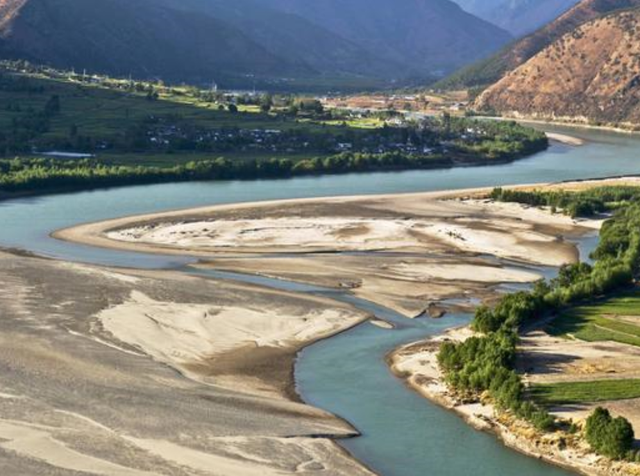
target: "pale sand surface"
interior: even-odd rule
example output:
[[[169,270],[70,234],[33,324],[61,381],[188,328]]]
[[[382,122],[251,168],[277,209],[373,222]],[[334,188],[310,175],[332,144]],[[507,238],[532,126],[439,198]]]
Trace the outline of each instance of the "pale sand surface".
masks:
[[[487,218],[509,218],[513,221],[528,220],[535,224],[571,227],[576,224],[563,215],[551,215],[537,209],[523,207],[513,204],[494,204],[478,201],[443,200],[486,194],[490,189],[482,188],[450,192],[433,192],[412,194],[304,199],[217,206],[122,218],[72,227],[54,233],[55,238],[110,248],[157,251],[176,254],[215,255],[228,252],[229,242],[218,244],[212,239],[218,234],[233,233],[246,243],[232,252],[270,252],[265,243],[247,243],[252,237],[281,241],[280,251],[294,244],[293,252],[300,251],[300,243],[287,238],[289,243],[283,243],[283,233],[296,233],[297,224],[290,221],[296,217],[304,227],[305,235],[312,231],[314,236],[323,240],[313,246],[308,245],[301,251],[310,252],[317,248],[323,251],[327,248],[358,249],[367,241],[367,234],[387,230],[386,237],[377,244],[380,248],[402,249],[415,246],[422,249],[420,240],[408,235],[412,228],[398,223],[407,220],[419,227],[441,221],[452,222],[457,218],[470,220],[483,211]],[[350,223],[364,221],[367,226],[366,233],[362,233],[358,227],[354,230]],[[316,229],[309,222],[310,216],[319,219]],[[259,226],[238,227],[237,222],[244,220],[246,224]],[[216,222],[229,225],[221,228],[212,227]],[[389,229],[394,226],[399,229],[399,233],[389,233]],[[147,244],[144,239],[150,232],[153,239]],[[544,188],[545,184],[521,188]],[[473,232],[474,227],[467,222],[467,228]],[[160,238],[164,243],[153,242]],[[387,247],[386,239],[392,240]]]
[[[234,375],[221,374],[209,377],[210,370],[202,374],[203,367],[210,363],[213,368],[216,361],[233,355],[260,351],[288,353],[292,349],[298,349],[310,342],[330,336],[362,321],[362,316],[350,309],[323,307],[318,301],[318,308],[283,304],[277,299],[270,305],[253,305],[247,302],[230,305],[184,303],[169,301],[157,301],[138,291],[133,291],[129,299],[123,303],[101,311],[97,317],[102,328],[120,341],[128,344],[159,361],[172,366],[193,378],[219,385],[227,383],[230,387],[256,391],[248,382],[249,375],[239,379]],[[265,392],[264,385],[258,385],[260,391]]]
[[[224,206],[121,219],[77,227],[56,233],[59,238],[113,248],[204,256],[212,261],[207,266],[351,289],[355,294],[397,309],[409,316],[421,315],[436,300],[452,298],[495,298],[494,284],[503,282],[524,283],[538,278],[535,270],[514,265],[509,259],[523,263],[557,266],[577,259],[576,247],[567,241],[598,227],[599,222],[577,222],[563,216],[513,204],[496,204],[477,199],[462,201],[460,197],[477,197],[487,190],[473,190],[461,192],[303,200]],[[146,458],[161,458],[168,465],[187,466],[193,475],[211,463],[244,474],[307,474],[367,474],[364,470],[338,450],[329,439],[308,439],[311,434],[341,436],[354,432],[344,422],[306,406],[289,402],[292,362],[296,350],[312,340],[334,333],[366,318],[350,309],[330,302],[299,303],[293,294],[279,293],[274,308],[274,292],[220,282],[200,295],[191,289],[196,280],[186,285],[148,286],[148,279],[159,280],[158,274],[138,271],[121,273],[127,277],[99,276],[122,287],[118,298],[90,312],[91,325],[79,329],[67,328],[68,337],[90,336],[87,342],[124,359],[152,359],[153,365],[164,364],[180,372],[180,385],[203,385],[211,392],[226,391],[228,430],[193,439],[175,430],[171,433],[147,431],[116,431],[120,444],[143,451]],[[443,387],[433,372],[434,352],[412,348],[398,371],[415,377],[414,386],[428,384],[423,393],[432,397]],[[476,404],[456,408],[479,426],[495,426],[492,407]],[[255,416],[239,408],[247,405],[245,398],[263,407]],[[101,274],[94,268],[71,266],[73,272]],[[263,425],[265,415],[278,415],[278,425]],[[283,433],[277,430],[289,420],[297,425]],[[30,295],[24,287],[10,290],[11,295]],[[164,387],[177,375],[154,379]],[[23,396],[8,385],[7,393]],[[55,304],[64,311],[67,299]],[[134,469],[141,472],[148,468],[140,463]],[[584,183],[562,187],[587,187]],[[301,439],[282,439],[284,434]]]
[[[528,282],[538,280],[541,276],[534,271],[515,268],[503,268],[486,260],[461,256],[457,258],[443,256],[429,258],[401,255],[383,256],[374,253],[367,256],[350,256],[325,254],[284,257],[257,257],[249,259],[220,258],[201,264],[197,267],[240,272],[290,280],[331,288],[348,290],[355,295],[395,310],[408,317],[415,317],[422,314],[431,303],[463,297],[470,300],[474,298],[489,299],[494,295],[493,286],[500,282]]]
[[[495,297],[494,287],[500,283],[526,283],[536,281],[542,275],[530,266],[557,266],[577,261],[577,249],[570,241],[598,228],[601,222],[592,220],[573,220],[563,215],[516,204],[498,203],[468,197],[486,193],[486,188],[465,191],[284,201],[216,207],[121,219],[79,226],[57,232],[55,237],[94,245],[123,249],[197,255],[207,260],[201,266],[303,282],[331,288],[347,288],[358,296],[395,310],[409,317],[422,315],[426,307],[435,302],[462,297],[472,301],[489,300]],[[526,269],[506,260],[529,265]]]
[[[187,276],[178,272],[114,270],[0,252],[0,455],[0,474],[15,476],[76,476],[99,475],[147,476],[371,475],[328,438],[355,436],[355,430],[345,422],[325,412],[298,402],[293,392],[293,363],[297,350],[315,340],[355,325],[369,316],[333,301],[244,285]]]
[[[546,135],[550,140],[573,146],[579,146],[584,145],[585,141],[579,138],[565,134],[547,132]]]

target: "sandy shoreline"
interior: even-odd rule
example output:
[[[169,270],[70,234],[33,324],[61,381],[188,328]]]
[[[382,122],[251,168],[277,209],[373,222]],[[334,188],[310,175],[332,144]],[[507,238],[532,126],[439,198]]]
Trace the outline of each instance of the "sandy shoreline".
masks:
[[[575,137],[565,134],[547,132],[546,134],[549,140],[555,141],[566,145],[575,146],[581,146],[585,144],[585,141],[579,138]]]
[[[479,117],[493,120],[512,121],[527,124],[527,123],[551,126],[558,126],[579,129],[620,133],[634,135],[640,133],[640,131],[634,129],[637,125],[629,123],[627,127],[610,125],[592,125],[582,121],[569,118],[552,120],[548,119],[537,119],[533,117],[516,114],[502,116],[477,116]]]
[[[372,201],[393,200],[399,198],[433,200],[450,200],[466,197],[479,197],[491,191],[493,186],[447,191],[423,192],[399,194],[363,195],[298,199],[291,199],[209,206],[187,209],[179,209],[156,213],[123,217],[115,219],[78,225],[52,232],[50,236],[61,240],[104,248],[172,254],[187,254],[206,257],[207,252],[202,249],[195,251],[186,247],[178,248],[155,243],[134,243],[110,239],[106,236],[106,232],[149,224],[174,220],[186,222],[208,217],[215,213],[253,209],[265,209],[273,207],[283,208],[322,202],[327,205],[340,206],[361,201]],[[573,190],[602,185],[640,185],[640,177],[616,177],[609,178],[551,183],[525,184],[507,187],[512,189],[531,190],[558,189]]]
[[[613,462],[595,455],[584,441],[579,440],[567,433],[557,434],[541,434],[529,425],[514,419],[510,416],[498,414],[490,403],[463,403],[450,393],[436,359],[440,344],[446,341],[463,341],[474,335],[469,326],[450,330],[442,334],[423,341],[406,345],[395,350],[387,356],[388,363],[393,373],[406,382],[408,386],[427,399],[457,414],[475,429],[495,434],[506,446],[531,457],[589,476],[628,476],[640,474],[640,468],[632,463]]]
[[[577,261],[578,255],[573,241],[597,228],[598,222],[572,220],[568,217],[514,204],[494,203],[475,198],[487,193],[487,188],[470,190],[391,195],[341,197],[227,205],[124,218],[79,226],[54,232],[56,238],[89,245],[133,251],[196,256],[201,259],[200,267],[300,282],[327,288],[349,290],[356,295],[411,317],[423,315],[426,308],[434,303],[464,297],[470,302],[495,298],[495,287],[502,283],[529,284],[541,278],[539,267],[557,266]]]

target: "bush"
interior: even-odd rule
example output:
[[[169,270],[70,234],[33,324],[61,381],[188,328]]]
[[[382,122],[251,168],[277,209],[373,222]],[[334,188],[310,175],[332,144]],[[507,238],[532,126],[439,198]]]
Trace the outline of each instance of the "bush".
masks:
[[[600,454],[613,459],[622,459],[627,457],[632,448],[634,440],[634,433],[631,423],[622,417],[613,418],[607,409],[599,407],[587,418],[586,431],[586,438],[593,450]]]

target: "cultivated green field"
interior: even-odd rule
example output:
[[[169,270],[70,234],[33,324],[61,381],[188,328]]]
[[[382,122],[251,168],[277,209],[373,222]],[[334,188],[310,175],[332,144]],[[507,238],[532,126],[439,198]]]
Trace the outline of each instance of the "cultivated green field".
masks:
[[[160,92],[158,100],[151,101],[146,98],[146,93],[137,93],[112,90],[96,85],[44,78],[29,78],[34,87],[42,87],[42,92],[0,90],[0,128],[10,128],[14,120],[20,118],[28,110],[41,111],[52,95],[59,95],[61,106],[60,113],[51,119],[50,130],[43,134],[44,138],[67,137],[72,126],[79,127],[79,134],[105,139],[123,133],[129,128],[136,125],[152,116],[160,117],[171,116],[198,126],[210,128],[276,129],[281,130],[302,129],[308,132],[327,132],[345,130],[335,126],[318,124],[311,122],[303,122],[274,115],[260,113],[258,108],[250,106],[239,106],[239,113],[218,110],[219,104],[201,100],[189,93],[189,88],[171,88],[171,93]]]
[[[530,394],[537,403],[548,406],[552,405],[573,404],[594,403],[608,401],[640,398],[640,380],[628,379],[626,380],[612,380],[577,382],[566,382],[553,384],[539,385],[532,386],[530,390]]]
[[[547,330],[551,335],[571,337],[590,342],[605,341],[612,341],[640,347],[640,291],[633,291],[597,304],[578,307],[563,313],[548,326]]]

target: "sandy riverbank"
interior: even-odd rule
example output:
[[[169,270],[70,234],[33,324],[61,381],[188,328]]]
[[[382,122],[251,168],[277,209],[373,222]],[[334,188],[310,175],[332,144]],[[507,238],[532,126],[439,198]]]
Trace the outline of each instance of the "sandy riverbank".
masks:
[[[296,353],[304,346],[362,322],[370,316],[330,300],[225,281],[203,279],[176,272],[113,269],[69,263],[0,251],[0,418],[0,473],[15,475],[196,476],[371,475],[332,440],[356,435],[356,430],[341,419],[300,402],[293,392],[293,365]]]
[[[558,126],[576,129],[611,132],[627,134],[638,134],[637,125],[632,123],[615,125],[597,125],[589,124],[587,118],[582,118],[560,117],[554,119],[548,118],[538,118],[521,114],[506,113],[502,116],[478,116],[488,119],[506,121],[514,121],[525,124],[537,124],[549,126]]]
[[[567,145],[574,146],[581,146],[585,144],[584,140],[576,137],[565,134],[546,132],[548,139]]]
[[[451,330],[443,334],[424,341],[407,345],[396,350],[388,356],[389,365],[396,375],[406,381],[408,385],[427,399],[455,412],[476,429],[496,434],[506,445],[529,456],[591,476],[631,476],[640,474],[640,466],[630,463],[612,462],[593,453],[585,442],[567,433],[542,434],[529,425],[498,412],[490,403],[484,402],[468,403],[459,401],[457,397],[449,391],[437,361],[437,356],[441,343],[447,341],[462,342],[474,334],[468,327]],[[560,416],[568,418],[579,416],[571,412]]]

